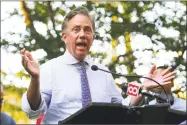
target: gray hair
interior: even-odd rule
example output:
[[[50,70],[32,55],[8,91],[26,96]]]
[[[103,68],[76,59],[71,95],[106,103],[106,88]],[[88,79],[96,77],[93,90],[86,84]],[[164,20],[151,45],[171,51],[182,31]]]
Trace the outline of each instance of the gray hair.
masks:
[[[89,15],[89,12],[87,8],[83,7],[79,7],[77,8],[76,8],[70,11],[66,16],[63,22],[61,27],[62,31],[63,32],[67,27],[67,23],[75,16],[79,14],[86,16],[91,20],[92,24],[93,31],[95,32],[95,23],[94,19],[91,15],[90,13]]]

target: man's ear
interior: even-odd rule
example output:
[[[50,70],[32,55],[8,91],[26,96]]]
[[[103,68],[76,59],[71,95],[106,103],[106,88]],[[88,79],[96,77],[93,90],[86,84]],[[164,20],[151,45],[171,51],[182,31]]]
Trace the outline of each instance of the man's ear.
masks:
[[[66,36],[67,38],[66,34],[67,33],[62,32],[62,39],[66,44]]]

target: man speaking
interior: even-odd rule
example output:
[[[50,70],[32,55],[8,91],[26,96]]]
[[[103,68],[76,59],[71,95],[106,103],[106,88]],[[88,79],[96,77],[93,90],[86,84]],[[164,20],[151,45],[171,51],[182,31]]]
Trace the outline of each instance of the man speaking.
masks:
[[[27,114],[30,119],[35,118],[44,112],[44,117],[41,123],[48,124],[56,124],[60,121],[68,117],[85,106],[89,103],[94,102],[111,102],[111,98],[116,98],[120,103],[123,99],[114,82],[112,75],[100,71],[96,72],[92,71],[91,68],[92,65],[97,65],[97,66],[107,70],[103,65],[97,64],[88,59],[87,55],[92,44],[94,39],[95,33],[95,22],[89,14],[88,10],[83,7],[79,7],[69,12],[66,16],[63,22],[62,27],[62,38],[66,45],[66,50],[64,54],[47,62],[40,67],[32,57],[30,53],[26,49],[21,50],[22,58],[22,62],[23,66],[27,72],[31,75],[31,80],[30,85],[26,93],[23,94],[22,99],[22,107],[23,111]],[[174,78],[174,74],[168,74],[167,71],[171,69],[169,68],[165,70],[158,76],[154,76],[153,78],[163,84],[167,84],[171,81],[169,80]],[[130,101],[126,101],[126,105],[136,105],[142,100],[142,96],[138,96]],[[145,80],[144,85],[147,90],[152,85],[156,83],[154,83],[148,80]],[[157,67],[154,65],[150,71],[150,76],[155,69]]]

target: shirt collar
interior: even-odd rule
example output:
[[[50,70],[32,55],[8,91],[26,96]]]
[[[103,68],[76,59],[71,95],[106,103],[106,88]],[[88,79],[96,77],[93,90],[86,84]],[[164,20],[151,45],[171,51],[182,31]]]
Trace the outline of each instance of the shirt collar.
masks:
[[[62,57],[63,57],[63,61],[62,59],[63,63],[73,65],[71,64],[75,64],[79,62],[76,58],[71,55],[67,49]],[[90,59],[89,61],[88,56],[86,56],[84,60],[89,66],[90,64]]]

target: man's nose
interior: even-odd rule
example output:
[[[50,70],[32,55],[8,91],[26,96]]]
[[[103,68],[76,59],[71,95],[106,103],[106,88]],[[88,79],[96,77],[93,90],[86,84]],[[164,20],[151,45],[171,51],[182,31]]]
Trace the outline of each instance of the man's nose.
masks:
[[[79,35],[80,37],[81,38],[85,38],[85,31],[83,30],[81,30]]]

